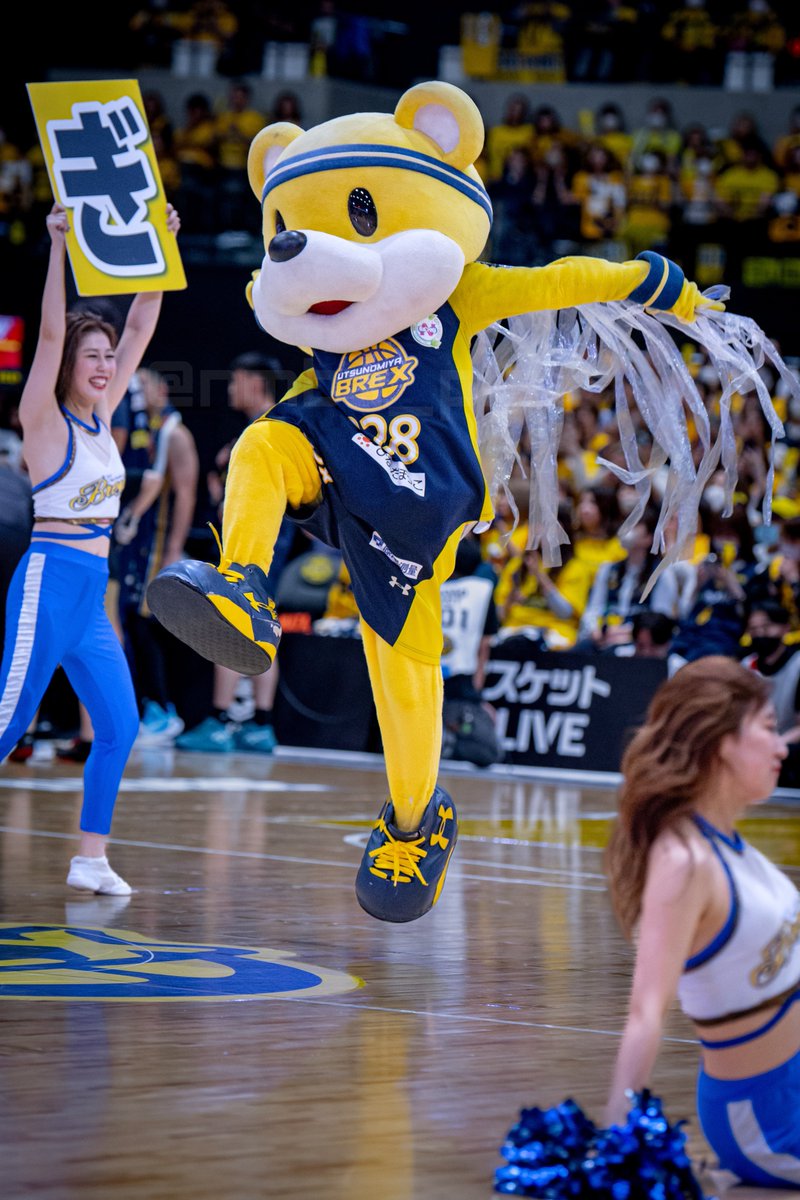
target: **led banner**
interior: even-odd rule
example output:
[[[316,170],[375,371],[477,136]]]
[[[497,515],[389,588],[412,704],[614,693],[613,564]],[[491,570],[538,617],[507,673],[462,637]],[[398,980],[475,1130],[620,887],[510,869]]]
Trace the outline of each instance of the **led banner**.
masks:
[[[86,296],[183,289],[186,282],[177,242],[166,226],[166,200],[137,80],[101,80],[27,85],[54,196],[70,213],[67,248],[79,295]]]

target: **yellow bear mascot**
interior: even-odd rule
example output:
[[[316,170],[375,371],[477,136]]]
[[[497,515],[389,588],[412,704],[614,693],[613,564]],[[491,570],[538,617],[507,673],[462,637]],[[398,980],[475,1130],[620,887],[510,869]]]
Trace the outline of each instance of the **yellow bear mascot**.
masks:
[[[471,343],[480,330],[514,315],[624,299],[692,321],[698,308],[710,304],[673,263],[655,254],[619,265],[584,257],[564,259],[542,268],[501,268],[476,262],[491,227],[491,203],[473,165],[482,148],[483,122],[474,102],[452,85],[431,81],[405,92],[393,115],[368,113],[337,118],[306,132],[283,122],[261,130],[249,151],[249,179],[262,208],[266,256],[247,294],[260,327],[284,343],[309,349],[315,362],[274,409],[245,430],[232,454],[224,509],[223,552],[219,568],[200,562],[176,562],[152,581],[147,600],[158,619],[199,653],[242,673],[261,673],[272,663],[281,634],[265,579],[282,519],[286,513],[343,554],[360,612],[363,641],[385,754],[390,796],[372,832],[355,884],[360,905],[379,920],[408,922],[428,911],[440,895],[458,831],[454,802],[437,783],[442,727],[440,585],[451,573],[463,533],[492,519],[492,506],[480,455],[472,392]]]

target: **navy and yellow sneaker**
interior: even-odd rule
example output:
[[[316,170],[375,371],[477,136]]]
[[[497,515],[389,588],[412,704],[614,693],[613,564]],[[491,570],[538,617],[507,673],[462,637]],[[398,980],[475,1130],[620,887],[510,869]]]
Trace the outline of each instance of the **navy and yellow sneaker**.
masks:
[[[233,562],[224,567],[196,560],[182,560],[165,567],[150,583],[146,596],[150,610],[163,626],[203,657],[245,675],[255,675],[267,671],[274,660],[281,634],[274,604],[267,591],[267,579],[263,570],[254,564],[242,565]]]
[[[414,833],[404,833],[391,823],[394,813],[392,802],[387,802],[379,816],[366,847],[356,880],[356,896],[362,908],[376,919],[398,923],[413,921],[428,912],[439,898],[444,884],[448,864],[457,840],[457,819],[455,807],[449,795],[438,784],[423,814],[419,830]]]

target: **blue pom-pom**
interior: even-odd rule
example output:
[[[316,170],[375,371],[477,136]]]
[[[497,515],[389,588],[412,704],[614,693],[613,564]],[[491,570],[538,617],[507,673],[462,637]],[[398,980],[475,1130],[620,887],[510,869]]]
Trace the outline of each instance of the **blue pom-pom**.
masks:
[[[599,1130],[571,1098],[548,1110],[536,1108],[523,1109],[518,1120],[508,1134],[500,1153],[508,1165],[498,1168],[495,1174],[495,1193],[534,1197],[540,1200],[703,1200],[703,1193],[693,1173],[685,1147],[684,1121],[671,1125],[664,1114],[661,1101],[646,1091],[632,1096],[632,1105],[624,1125]]]

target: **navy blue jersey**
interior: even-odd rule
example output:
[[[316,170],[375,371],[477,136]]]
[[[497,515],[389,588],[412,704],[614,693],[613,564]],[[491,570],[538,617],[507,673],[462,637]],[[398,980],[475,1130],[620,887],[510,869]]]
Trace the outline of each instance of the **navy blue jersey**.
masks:
[[[318,460],[323,486],[319,506],[304,520],[308,530],[343,553],[360,612],[369,625],[391,645],[398,640],[421,583],[439,576],[436,563],[462,525],[492,517],[477,449],[471,394],[472,375],[469,345],[455,310],[448,303],[430,318],[370,348],[349,354],[314,352],[315,371],[262,419],[284,421],[296,426],[310,442]],[[430,647],[432,657],[441,650]]]

